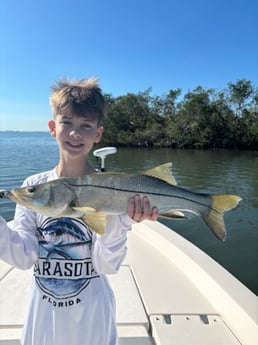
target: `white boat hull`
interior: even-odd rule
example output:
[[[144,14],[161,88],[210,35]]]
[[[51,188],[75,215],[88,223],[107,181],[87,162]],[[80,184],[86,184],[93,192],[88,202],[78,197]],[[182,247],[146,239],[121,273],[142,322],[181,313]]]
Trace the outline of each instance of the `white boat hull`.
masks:
[[[179,235],[158,222],[146,222],[135,225],[133,230],[128,235],[128,253],[119,273],[108,277],[117,298],[117,321],[120,344],[165,345],[214,345],[253,345],[258,344],[258,298],[232,275],[202,251]],[[32,275],[32,271],[21,271],[0,261],[0,345],[19,344],[18,340],[20,336],[27,304]]]

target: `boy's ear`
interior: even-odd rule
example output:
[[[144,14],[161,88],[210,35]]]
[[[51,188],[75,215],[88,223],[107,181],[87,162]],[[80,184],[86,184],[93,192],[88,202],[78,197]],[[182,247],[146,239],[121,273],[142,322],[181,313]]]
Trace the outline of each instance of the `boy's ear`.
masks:
[[[54,120],[50,120],[48,123],[49,131],[52,137],[56,137],[56,129],[55,122]]]
[[[97,129],[97,135],[96,133],[95,143],[99,143],[102,137],[103,131],[104,130],[103,126],[99,126]]]

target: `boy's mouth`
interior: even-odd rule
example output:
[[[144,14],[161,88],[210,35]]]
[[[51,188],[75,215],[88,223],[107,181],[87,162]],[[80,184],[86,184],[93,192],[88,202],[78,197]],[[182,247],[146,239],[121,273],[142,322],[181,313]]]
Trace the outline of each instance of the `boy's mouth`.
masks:
[[[81,143],[77,143],[69,141],[68,141],[65,143],[71,147],[75,148],[79,148],[83,146],[83,144]]]

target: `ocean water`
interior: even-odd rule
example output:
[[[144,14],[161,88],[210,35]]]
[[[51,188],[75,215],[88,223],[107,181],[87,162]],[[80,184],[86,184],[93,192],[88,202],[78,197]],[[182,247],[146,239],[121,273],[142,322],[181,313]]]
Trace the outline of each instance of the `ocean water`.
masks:
[[[177,221],[161,221],[192,242],[206,252],[234,275],[251,290],[258,295],[258,152],[244,151],[211,151],[157,149],[153,150],[141,149],[118,149],[117,154],[108,156],[106,160],[106,168],[110,171],[135,172],[143,171],[157,165],[167,162],[173,161],[173,173],[179,186],[197,192],[221,194],[237,194],[243,199],[237,208],[225,213],[225,222],[228,234],[226,242],[221,242],[216,239],[198,217],[194,217],[189,220]],[[55,140],[46,132],[0,132],[0,189],[10,189],[20,186],[26,177],[36,173],[51,169],[58,163],[58,150]],[[0,202],[0,215],[9,220],[13,218],[15,205],[12,201],[3,198]],[[93,165],[98,166],[96,158],[91,155],[90,159]]]

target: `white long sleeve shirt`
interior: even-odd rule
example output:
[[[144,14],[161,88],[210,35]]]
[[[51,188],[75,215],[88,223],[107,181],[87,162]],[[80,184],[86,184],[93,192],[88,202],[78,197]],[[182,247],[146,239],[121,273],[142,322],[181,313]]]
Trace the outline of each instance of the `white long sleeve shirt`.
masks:
[[[18,268],[27,269],[34,265],[34,275],[28,311],[21,342],[22,345],[113,345],[117,344],[117,338],[115,312],[115,299],[106,275],[117,272],[126,254],[126,247],[127,231],[131,229],[131,220],[127,215],[115,216],[107,216],[106,234],[100,236],[90,230],[81,220],[63,217],[55,219],[47,217],[21,206],[17,206],[14,220],[13,231],[8,227],[4,219],[0,217],[0,259]],[[25,180],[23,186],[43,183],[58,178],[54,169],[53,170],[32,176]]]

